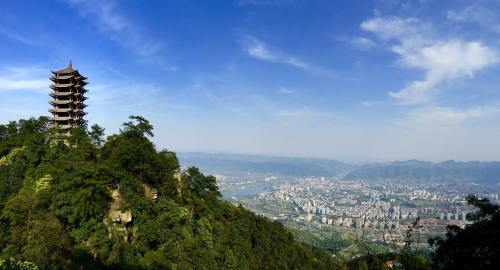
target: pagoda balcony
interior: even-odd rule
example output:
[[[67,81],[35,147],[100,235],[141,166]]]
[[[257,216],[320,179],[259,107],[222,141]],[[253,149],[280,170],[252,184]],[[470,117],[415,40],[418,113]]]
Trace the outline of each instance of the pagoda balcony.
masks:
[[[76,86],[72,83],[63,84],[59,83],[54,83],[56,84],[51,84],[50,86],[52,89],[57,88],[65,88],[73,86]]]
[[[69,96],[73,94],[72,92],[53,92],[55,91],[51,92],[49,95],[52,97],[61,96]]]
[[[72,103],[72,100],[53,100],[49,102],[51,105],[64,105]]]
[[[57,116],[55,117],[53,117],[52,120],[55,121],[68,121],[74,119],[74,117],[68,116],[61,117]]]
[[[72,125],[68,124],[69,125],[58,125],[56,124],[55,126],[61,129],[68,129],[72,128]]]
[[[74,110],[71,108],[55,108],[53,109],[49,109],[49,112],[54,113],[64,113],[69,112]]]

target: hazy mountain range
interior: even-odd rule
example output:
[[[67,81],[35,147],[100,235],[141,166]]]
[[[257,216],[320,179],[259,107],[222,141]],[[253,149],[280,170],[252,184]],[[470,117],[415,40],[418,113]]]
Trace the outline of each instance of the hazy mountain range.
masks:
[[[192,166],[196,166],[207,172],[213,173],[238,174],[243,173],[266,174],[301,176],[343,176],[355,169],[354,165],[349,164],[334,160],[323,159],[303,158],[276,157],[256,155],[228,154],[202,153],[177,153],[181,165],[185,167]]]
[[[461,182],[500,183],[500,161],[486,162],[473,161],[467,162],[445,161],[438,163],[414,160],[379,163],[369,163],[362,165],[350,164],[335,160],[310,158],[273,157],[256,155],[200,153],[178,153],[179,160],[183,167],[196,166],[210,173],[231,174],[240,174],[244,173],[298,176],[315,176],[336,177],[340,179],[351,180],[361,179],[366,180],[401,180],[424,181],[456,181]]]

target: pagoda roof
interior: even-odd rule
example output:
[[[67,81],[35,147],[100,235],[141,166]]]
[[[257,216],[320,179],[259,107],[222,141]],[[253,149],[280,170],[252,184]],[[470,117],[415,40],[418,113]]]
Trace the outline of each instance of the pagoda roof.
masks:
[[[67,67],[63,69],[59,70],[51,71],[52,73],[56,75],[67,74],[77,74],[79,75],[84,79],[86,79],[85,77],[80,75],[79,73],[77,69],[74,69],[72,65],[72,62],[71,59]]]
[[[52,80],[61,79],[61,80],[73,78],[75,76],[73,75],[64,75],[56,74],[56,76],[53,76],[49,78]]]
[[[64,69],[60,70],[52,71],[51,72],[56,75],[63,74],[72,74],[76,72],[78,72],[78,70],[74,69],[70,66],[69,66]]]

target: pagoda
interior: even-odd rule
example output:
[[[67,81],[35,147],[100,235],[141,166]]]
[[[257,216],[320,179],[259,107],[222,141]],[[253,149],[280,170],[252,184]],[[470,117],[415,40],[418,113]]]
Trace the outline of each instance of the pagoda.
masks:
[[[50,104],[54,107],[48,111],[54,116],[51,119],[52,126],[62,129],[62,131],[67,133],[71,128],[85,126],[87,122],[82,118],[86,113],[82,110],[87,106],[83,103],[86,99],[85,94],[87,91],[85,88],[87,78],[82,75],[72,66],[71,60],[65,69],[54,71],[50,71],[54,74],[49,79],[54,83],[50,85],[52,90],[50,94],[52,98]]]

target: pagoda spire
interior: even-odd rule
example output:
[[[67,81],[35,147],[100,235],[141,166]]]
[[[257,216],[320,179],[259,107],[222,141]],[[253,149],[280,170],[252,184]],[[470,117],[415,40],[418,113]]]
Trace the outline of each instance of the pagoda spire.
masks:
[[[52,113],[51,124],[52,122],[52,126],[57,127],[67,132],[72,128],[86,125],[86,122],[83,117],[86,113],[82,110],[87,106],[83,103],[86,99],[85,94],[87,91],[85,88],[87,78],[80,74],[77,69],[73,69],[71,58],[68,65],[65,69],[54,71],[52,71],[53,75],[49,79],[54,83],[49,86],[53,89],[49,95],[53,98],[50,102],[53,108],[48,111]]]

